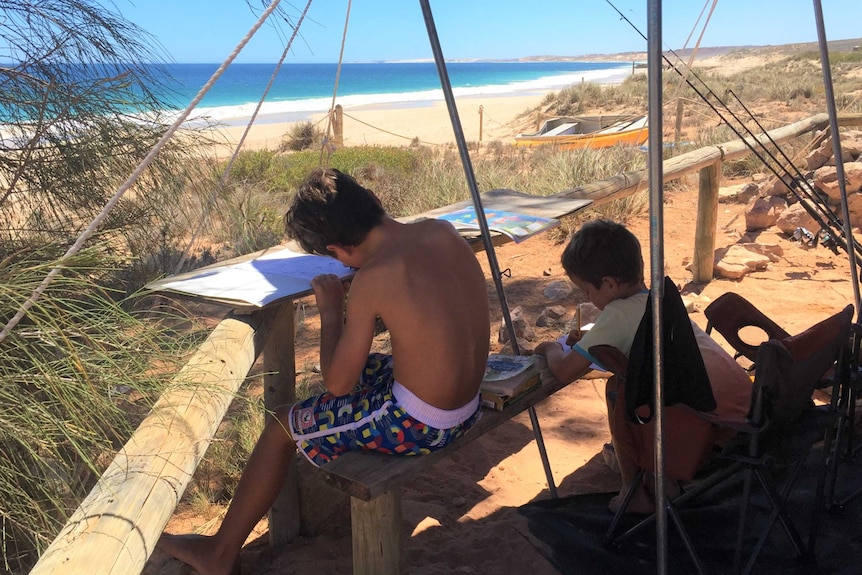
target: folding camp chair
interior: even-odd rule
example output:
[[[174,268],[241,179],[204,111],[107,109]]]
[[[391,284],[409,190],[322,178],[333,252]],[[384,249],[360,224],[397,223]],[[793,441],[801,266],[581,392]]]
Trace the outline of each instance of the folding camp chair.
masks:
[[[666,276],[663,283],[664,295],[661,302],[664,355],[665,408],[664,423],[678,429],[686,429],[686,433],[668,437],[669,449],[687,453],[696,453],[696,449],[708,443],[707,439],[712,433],[712,425],[694,414],[694,410],[713,410],[715,404],[707,374],[687,312],[675,284]],[[624,431],[634,446],[626,449],[641,469],[653,470],[653,419],[652,415],[653,379],[652,301],[656,290],[651,290],[644,314],[638,327],[628,358],[615,348],[608,346],[592,346],[589,351],[614,377],[609,383],[609,389],[617,388],[617,395],[609,417],[616,444]],[[675,480],[690,480],[696,471],[700,456],[695,455],[685,458],[675,459],[665,465],[666,475]],[[672,504],[668,501],[668,511],[698,572],[703,573],[702,564]],[[606,536],[607,543],[615,542],[615,533],[637,485],[644,475],[641,470],[626,493]]]
[[[841,370],[829,370],[817,387],[821,389],[831,388],[831,400],[838,415],[835,437],[834,455],[831,459],[825,498],[827,507],[834,510],[842,508],[851,501],[862,496],[862,488],[840,498],[836,496],[839,463],[855,454],[853,431],[854,427],[856,400],[862,387],[862,374],[859,369],[862,340],[862,325],[853,322],[842,361],[846,361]],[[735,349],[735,358],[744,357],[752,362],[751,370],[761,343],[770,339],[785,339],[790,335],[747,300],[736,293],[728,292],[719,297],[704,310],[707,320],[707,334],[714,329]]]
[[[739,572],[746,539],[753,483],[756,478],[769,502],[771,510],[766,523],[750,553],[743,573],[750,573],[776,521],[780,523],[800,560],[807,561],[813,558],[827,469],[825,459],[817,469],[817,488],[810,520],[809,537],[806,545],[787,511],[787,501],[814,444],[828,435],[838,414],[834,404],[814,407],[811,395],[824,376],[836,363],[848,340],[853,307],[849,307],[795,336],[769,340],[760,345],[755,358],[755,372],[750,409],[747,418],[720,418],[701,411],[689,410],[690,415],[721,428],[730,428],[737,432],[737,438],[728,444],[719,457],[725,463],[704,478],[698,478],[679,496],[668,502],[669,514],[682,535],[691,556],[698,563],[697,555],[675,510],[696,503],[697,498],[742,472],[743,489],[734,558],[734,571]],[[628,501],[628,494],[605,537],[609,543],[620,545],[654,521],[654,515],[645,519],[621,535],[616,533],[621,515]],[[780,490],[773,472],[780,468],[778,461],[787,461]],[[631,373],[616,356],[616,374]],[[590,352],[607,353],[607,350],[591,348]],[[824,458],[830,449],[826,443]]]
[[[734,359],[744,357],[754,364],[760,344],[771,339],[783,339],[791,336],[787,332],[743,297],[733,292],[727,292],[719,297],[705,308],[704,313],[707,319],[706,333],[710,334],[714,328],[735,350]]]

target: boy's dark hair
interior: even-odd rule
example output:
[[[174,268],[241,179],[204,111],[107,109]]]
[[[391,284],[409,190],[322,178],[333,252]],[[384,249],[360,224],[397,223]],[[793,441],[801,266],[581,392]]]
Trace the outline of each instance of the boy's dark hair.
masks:
[[[371,191],[358,184],[354,178],[335,169],[317,169],[300,185],[284,218],[286,232],[289,238],[295,239],[307,253],[332,256],[325,246],[334,244],[345,246],[356,246],[362,243],[370,230],[380,224],[385,213],[379,201]]]
[[[595,220],[585,224],[572,236],[561,257],[561,262],[566,273],[577,277],[599,288],[604,277],[613,277],[624,283],[635,283],[643,280],[643,261],[640,243],[630,231],[620,224],[606,220]]]

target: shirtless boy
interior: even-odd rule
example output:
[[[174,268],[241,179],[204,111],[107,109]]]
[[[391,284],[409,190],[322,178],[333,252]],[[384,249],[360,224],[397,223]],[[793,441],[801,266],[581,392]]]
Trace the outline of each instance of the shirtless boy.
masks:
[[[399,455],[417,455],[438,450],[465,433],[479,418],[479,390],[489,351],[489,312],[485,277],[471,248],[447,221],[429,220],[403,225],[387,215],[374,194],[361,186],[351,177],[331,168],[314,171],[299,189],[285,218],[286,230],[307,252],[334,257],[346,266],[357,268],[347,299],[342,282],[335,275],[321,275],[311,281],[321,318],[320,367],[327,392],[294,405],[279,406],[272,414],[246,466],[222,525],[214,536],[162,535],[158,547],[205,575],[230,572],[249,533],[273,503],[282,486],[289,463],[297,449],[318,466],[349,450],[370,450]],[[378,316],[391,333],[392,355],[369,354]]]

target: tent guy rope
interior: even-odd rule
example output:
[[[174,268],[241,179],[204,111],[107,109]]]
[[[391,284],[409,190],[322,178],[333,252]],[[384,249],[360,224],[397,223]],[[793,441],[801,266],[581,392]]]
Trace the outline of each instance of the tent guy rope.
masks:
[[[203,211],[198,224],[184,250],[173,272],[177,274],[181,271],[190,251],[202,229],[208,215],[231,173],[234,164],[267,96],[276,79],[298,33],[313,0],[309,0],[295,26],[292,26],[293,31],[271,76],[236,146]]]
[[[334,85],[332,99],[329,112],[326,117],[327,123],[325,133],[325,137],[321,145],[321,151],[318,165],[323,166],[324,155],[326,156],[327,164],[331,155],[332,147],[328,145],[332,130],[332,116],[335,109],[335,105],[340,79],[343,61],[343,57],[352,4],[352,0],[348,0],[344,25]]]

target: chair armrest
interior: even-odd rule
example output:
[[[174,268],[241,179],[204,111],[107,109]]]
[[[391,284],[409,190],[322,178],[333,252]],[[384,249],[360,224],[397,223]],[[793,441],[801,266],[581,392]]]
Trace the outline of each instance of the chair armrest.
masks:
[[[753,425],[747,418],[738,417],[723,415],[718,415],[712,412],[705,412],[696,410],[687,405],[679,403],[676,407],[686,410],[703,420],[722,428],[732,429],[740,433],[753,434],[762,432],[764,428]]]

